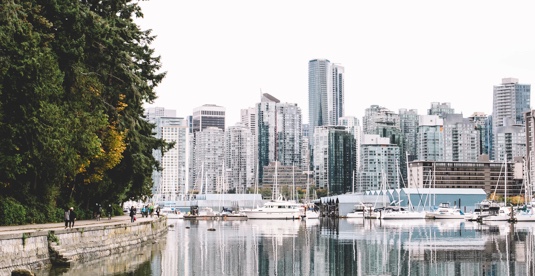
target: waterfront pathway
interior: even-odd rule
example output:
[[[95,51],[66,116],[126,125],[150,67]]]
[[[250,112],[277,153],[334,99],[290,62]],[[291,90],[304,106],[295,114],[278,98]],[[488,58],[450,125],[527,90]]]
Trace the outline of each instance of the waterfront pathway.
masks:
[[[8,235],[20,233],[24,233],[40,231],[59,230],[65,229],[65,225],[64,221],[59,223],[33,224],[24,225],[8,226],[0,226],[0,236],[4,235]],[[101,218],[99,222],[95,219],[87,220],[76,220],[75,224],[73,228],[78,228],[88,226],[98,226],[105,225],[118,224],[131,223],[129,215],[122,215],[120,216],[115,216],[110,219],[110,221],[107,217]],[[158,218],[155,214],[153,217],[143,218],[142,219],[139,213],[136,217],[136,223],[144,221],[148,221]]]

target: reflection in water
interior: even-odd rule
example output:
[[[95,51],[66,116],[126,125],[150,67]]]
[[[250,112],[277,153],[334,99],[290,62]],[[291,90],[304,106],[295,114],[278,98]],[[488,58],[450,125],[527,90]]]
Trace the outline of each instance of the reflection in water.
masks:
[[[82,264],[63,273],[37,275],[90,275],[82,272],[97,267],[101,268],[94,275],[387,275],[535,275],[535,265],[533,260],[535,223],[503,223],[481,224],[460,220],[438,221],[420,220],[390,221],[355,219],[322,219],[305,221],[279,220],[217,221],[173,221],[165,240],[126,256],[115,257],[93,263]],[[216,231],[208,231],[210,227]]]

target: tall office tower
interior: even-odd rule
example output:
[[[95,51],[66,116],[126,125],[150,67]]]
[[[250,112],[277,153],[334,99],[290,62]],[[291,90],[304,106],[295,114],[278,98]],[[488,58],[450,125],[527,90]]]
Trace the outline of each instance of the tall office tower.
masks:
[[[358,186],[359,175],[361,170],[360,159],[360,147],[362,132],[359,120],[355,117],[346,116],[339,118],[339,125],[345,126],[348,133],[352,134],[355,139],[355,165],[353,177],[355,178],[354,185]]]
[[[496,138],[498,127],[504,126],[504,120],[511,118],[514,125],[524,125],[524,112],[530,111],[530,90],[531,86],[528,84],[519,84],[517,78],[502,78],[502,85],[494,85],[493,94],[493,134],[494,142],[497,143]],[[491,159],[495,161],[497,148],[494,146],[494,150],[491,154]]]
[[[403,136],[404,142],[404,149],[401,150],[402,153],[408,154],[408,161],[414,161],[417,157],[417,145],[416,140],[418,128],[419,116],[416,109],[411,109],[409,110],[401,108],[403,109],[399,109],[400,124],[401,132]]]
[[[206,104],[199,107],[194,108],[193,112],[192,121],[192,130],[194,133],[205,129],[208,127],[216,127],[224,131],[225,129],[225,108],[223,107],[211,104]]]
[[[296,104],[290,103],[282,103],[276,98],[265,92],[261,97],[261,102],[257,104],[257,141],[258,157],[257,164],[259,183],[262,183],[263,173],[263,167],[268,166],[270,162],[279,161],[282,166],[291,166],[302,167],[301,163],[302,123],[302,117],[301,110]]]
[[[309,123],[312,134],[316,126],[331,125],[337,125],[339,117],[344,116],[344,67],[338,64],[332,64],[329,60],[323,59],[315,59],[309,61],[308,90],[309,88]]]
[[[188,189],[187,184],[187,147],[188,143],[187,139],[188,131],[186,120],[179,117],[154,117],[155,128],[154,130],[157,138],[161,138],[167,142],[174,142],[175,146],[167,151],[163,156],[160,150],[153,151],[153,155],[162,167],[161,171],[154,171],[152,175],[154,184],[152,191],[154,196],[153,200],[156,202],[171,201],[177,200],[177,195],[186,194]],[[173,114],[171,112],[163,114]]]
[[[400,150],[398,145],[391,144],[389,138],[384,138],[374,134],[364,134],[362,138],[361,149],[361,157],[362,171],[360,177],[359,184],[356,188],[356,191],[360,192],[374,190],[397,189],[398,187],[402,187],[400,180],[399,168]]]
[[[225,108],[223,107],[211,104],[204,104],[204,105],[197,107],[193,109],[193,114],[191,117],[191,130],[192,136],[191,141],[191,149],[196,149],[197,137],[197,133],[201,132],[205,129],[211,127],[215,127],[225,131]],[[197,178],[201,172],[197,171],[199,167],[195,164],[198,164],[196,152],[192,150],[190,156],[191,156],[189,166],[190,185],[194,185]],[[223,147],[223,143],[219,146]]]
[[[225,193],[229,191],[225,190],[225,183],[221,180],[224,176],[224,131],[217,127],[208,127],[196,133],[195,138],[194,149],[193,149],[195,158],[194,165],[196,174],[193,177],[193,189],[199,191],[199,193]]]
[[[145,109],[145,110],[144,114],[145,118],[148,122],[155,123],[156,119],[160,117],[176,117],[176,110],[170,109],[166,109],[163,107],[152,107]]]
[[[452,108],[450,103],[444,102],[446,103],[433,102],[431,103],[431,107],[432,108],[428,109],[427,115],[437,115],[441,118],[445,118],[443,117],[447,114],[454,114],[454,109]]]
[[[417,137],[417,152],[418,160],[423,161],[443,161],[444,157],[443,155],[444,151],[443,132],[443,119],[440,118],[439,115],[420,115],[419,118],[419,123]]]
[[[239,123],[234,126],[228,127],[225,136],[225,183],[228,187],[228,190],[234,191],[236,193],[246,193],[248,188],[252,187],[254,183],[254,156],[253,135],[248,127],[240,123]]]
[[[480,154],[480,140],[479,133],[474,123],[467,118],[463,118],[463,114],[445,114],[443,120],[444,161],[476,162]]]
[[[314,154],[313,159],[314,177],[317,187],[327,189],[329,194],[341,194],[353,191],[353,174],[355,166],[355,138],[342,126],[322,126],[316,128],[314,135]]]
[[[331,85],[331,92],[328,98],[329,104],[330,105],[329,112],[329,124],[334,125],[338,125],[338,119],[344,116],[345,112],[344,107],[344,96],[345,92],[344,85],[345,74],[344,71],[344,67],[339,64],[331,64],[331,76],[332,80]]]
[[[525,130],[526,130],[525,126],[520,124],[514,124],[514,120],[510,118],[506,118],[504,121],[504,125],[499,127],[495,131],[495,161],[499,162],[503,162],[506,160],[511,163],[515,157],[524,157],[526,154],[527,143]]]
[[[489,116],[482,112],[474,112],[468,119],[475,125],[475,129],[479,132],[479,148],[480,150],[479,155],[489,155],[490,141],[492,134],[491,128],[489,126]]]

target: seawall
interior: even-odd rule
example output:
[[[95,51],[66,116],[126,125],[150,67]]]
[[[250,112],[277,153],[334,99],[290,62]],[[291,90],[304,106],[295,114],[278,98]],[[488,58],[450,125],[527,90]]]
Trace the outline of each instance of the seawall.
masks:
[[[133,223],[127,222],[120,222],[109,224],[87,225],[70,229],[56,229],[52,230],[38,229],[15,233],[11,233],[0,235],[0,275],[10,275],[14,269],[21,268],[32,270],[50,265],[65,266],[70,266],[75,263],[89,261],[127,251],[144,243],[154,241],[167,231],[167,218],[163,216],[159,218],[149,219]]]

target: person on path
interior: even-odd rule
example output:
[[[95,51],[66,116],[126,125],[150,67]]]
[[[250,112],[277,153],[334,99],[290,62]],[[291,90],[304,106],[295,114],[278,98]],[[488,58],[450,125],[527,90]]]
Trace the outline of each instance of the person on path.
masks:
[[[134,207],[135,206],[131,206],[129,216],[130,214],[131,220],[132,224],[135,220],[135,217],[136,211]]]
[[[96,203],[95,212],[95,216],[97,221],[100,221],[101,216],[102,212],[102,206],[98,203]]]
[[[66,230],[69,226],[70,216],[70,212],[69,208],[66,208],[64,214],[65,228]]]
[[[76,218],[76,214],[73,207],[71,207],[69,213],[69,227],[72,228],[73,228],[73,227],[75,223]]]
[[[110,203],[107,208],[107,212],[106,210],[108,216],[108,220],[111,220],[112,212],[112,206]]]
[[[159,219],[160,210],[160,208],[158,205],[156,208],[156,214]]]

